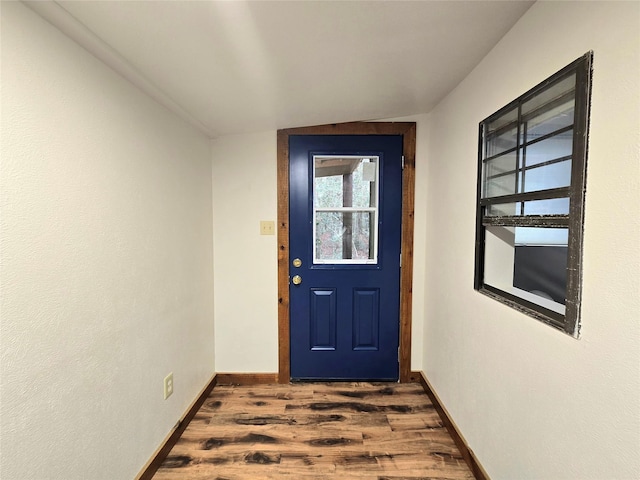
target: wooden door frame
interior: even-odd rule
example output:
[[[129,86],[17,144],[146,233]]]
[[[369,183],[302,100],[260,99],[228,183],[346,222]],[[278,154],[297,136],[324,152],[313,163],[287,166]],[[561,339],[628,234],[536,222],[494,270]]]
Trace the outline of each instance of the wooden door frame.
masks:
[[[404,160],[402,206],[402,229],[401,240],[402,266],[400,276],[400,303],[399,382],[409,382],[411,374],[412,283],[413,277],[413,244],[414,222],[416,126],[415,122],[354,122],[348,123],[286,129],[277,130],[277,170],[278,210],[277,214],[278,230],[278,349],[279,362],[278,383],[290,383],[290,338],[289,255],[289,136],[294,135],[402,135]]]

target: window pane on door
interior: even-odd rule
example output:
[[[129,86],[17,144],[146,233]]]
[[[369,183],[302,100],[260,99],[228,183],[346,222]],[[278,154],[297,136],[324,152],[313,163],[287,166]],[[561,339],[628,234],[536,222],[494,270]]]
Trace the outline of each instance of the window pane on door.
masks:
[[[314,263],[375,263],[377,243],[375,237],[371,232],[377,232],[374,211],[317,211],[315,219],[315,258]]]
[[[370,158],[361,157],[314,156],[314,208],[366,207],[375,207],[377,203],[378,161],[377,157]]]
[[[316,155],[313,160],[314,174],[313,194],[314,226],[314,263],[332,264],[377,263],[377,236],[379,168],[379,158],[360,156],[328,156]]]

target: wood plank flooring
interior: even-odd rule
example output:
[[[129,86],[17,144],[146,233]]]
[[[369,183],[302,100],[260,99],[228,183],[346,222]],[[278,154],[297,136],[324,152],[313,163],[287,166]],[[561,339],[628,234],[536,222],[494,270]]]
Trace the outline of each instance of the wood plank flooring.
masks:
[[[387,480],[430,479],[445,480],[474,479],[471,473],[420,384],[370,383],[348,383],[338,382],[283,385],[233,386],[216,386],[155,475],[153,480],[240,479],[264,479],[279,478],[302,479],[370,479]]]

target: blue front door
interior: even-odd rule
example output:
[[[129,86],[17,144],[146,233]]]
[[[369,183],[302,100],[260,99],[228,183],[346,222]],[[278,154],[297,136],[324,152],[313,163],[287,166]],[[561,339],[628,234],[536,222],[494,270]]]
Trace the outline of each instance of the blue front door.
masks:
[[[295,380],[398,380],[400,254],[402,205],[402,135],[291,135],[289,139],[290,181],[290,342],[291,377]]]

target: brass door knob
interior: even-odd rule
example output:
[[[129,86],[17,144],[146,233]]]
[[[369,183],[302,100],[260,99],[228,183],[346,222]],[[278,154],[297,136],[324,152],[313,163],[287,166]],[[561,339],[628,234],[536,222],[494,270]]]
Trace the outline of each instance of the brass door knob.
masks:
[[[295,275],[292,279],[292,281],[294,285],[298,285],[302,283],[302,279],[301,276],[297,275]]]
[[[302,263],[301,259],[297,258],[295,258],[292,262],[293,266],[297,268],[299,268],[302,264]]]

